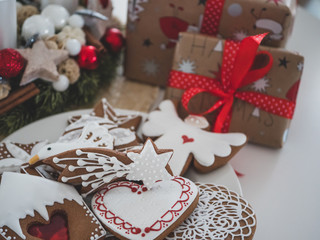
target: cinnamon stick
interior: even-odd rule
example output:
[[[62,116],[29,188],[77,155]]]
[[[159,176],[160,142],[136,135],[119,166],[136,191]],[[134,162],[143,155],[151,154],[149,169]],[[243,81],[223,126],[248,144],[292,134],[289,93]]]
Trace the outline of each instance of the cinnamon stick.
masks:
[[[4,112],[5,113],[15,107],[31,98],[39,93],[40,91],[33,82],[24,87],[22,87],[14,91],[6,98],[0,101],[0,114],[1,116]]]
[[[94,35],[93,35],[88,27],[84,27],[83,30],[84,31],[86,36],[86,40],[89,44],[94,46],[95,47],[96,47],[99,52],[99,53],[103,54],[107,52],[107,50],[104,46],[99,40],[94,37]]]

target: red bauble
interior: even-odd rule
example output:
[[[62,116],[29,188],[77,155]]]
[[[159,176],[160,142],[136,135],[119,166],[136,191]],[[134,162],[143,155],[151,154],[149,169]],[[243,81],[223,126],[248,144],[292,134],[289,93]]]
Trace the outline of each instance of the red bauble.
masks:
[[[97,49],[93,46],[82,46],[81,50],[78,56],[78,63],[80,67],[85,69],[92,70],[96,69],[99,65],[99,60],[97,54]]]
[[[123,47],[125,42],[124,38],[120,30],[116,28],[111,28],[107,29],[101,40],[101,41],[105,46],[108,49],[112,52],[114,53],[118,53]]]
[[[21,71],[24,68],[25,62],[24,58],[22,57],[20,53],[13,49],[9,48],[8,49],[4,49],[0,51],[0,76],[6,79],[12,78],[17,76]]]

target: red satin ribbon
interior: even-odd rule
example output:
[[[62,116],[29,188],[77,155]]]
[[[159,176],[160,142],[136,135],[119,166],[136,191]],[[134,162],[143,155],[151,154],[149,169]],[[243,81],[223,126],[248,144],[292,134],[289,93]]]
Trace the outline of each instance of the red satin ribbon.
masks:
[[[168,86],[187,90],[183,94],[181,101],[186,110],[190,112],[188,106],[191,99],[199,93],[208,92],[220,98],[209,110],[199,114],[204,115],[221,108],[216,120],[213,131],[216,132],[228,132],[231,119],[232,108],[235,97],[249,103],[263,110],[279,116],[291,119],[293,115],[295,106],[294,102],[260,93],[249,91],[239,91],[240,88],[252,83],[265,76],[271,68],[273,63],[272,55],[266,51],[257,52],[260,43],[266,34],[262,34],[254,36],[248,37],[238,43],[229,40],[225,42],[221,72],[221,83],[217,80],[206,77],[193,74],[184,73],[177,71],[171,71]],[[267,65],[260,68],[253,69],[253,63],[256,57],[262,54],[269,56],[269,61]]]
[[[207,0],[202,24],[201,29],[201,33],[207,34],[209,35],[216,36],[218,33],[220,21],[222,14],[224,4],[225,0]]]

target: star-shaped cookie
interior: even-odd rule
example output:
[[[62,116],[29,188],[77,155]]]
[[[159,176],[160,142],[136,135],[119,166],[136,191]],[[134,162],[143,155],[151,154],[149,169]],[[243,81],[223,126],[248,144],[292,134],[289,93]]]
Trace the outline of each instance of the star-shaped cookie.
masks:
[[[133,181],[142,180],[145,186],[149,189],[159,180],[168,180],[172,177],[167,168],[167,165],[171,157],[173,152],[170,150],[165,150],[159,151],[153,142],[148,138],[143,148],[139,153],[133,152],[128,152],[127,156],[134,162],[128,166],[132,169],[126,178]]]
[[[60,63],[68,58],[68,52],[65,50],[60,50],[48,49],[43,41],[37,41],[33,46],[31,50],[30,48],[24,49],[16,49],[27,61],[27,65],[21,80],[20,85],[21,86],[25,85],[39,78],[49,81],[57,81],[59,77],[59,74],[56,66]]]

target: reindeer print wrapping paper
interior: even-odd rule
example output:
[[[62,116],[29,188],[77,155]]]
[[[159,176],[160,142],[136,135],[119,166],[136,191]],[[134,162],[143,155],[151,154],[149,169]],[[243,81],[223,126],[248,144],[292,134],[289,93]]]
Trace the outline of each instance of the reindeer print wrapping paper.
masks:
[[[165,86],[171,66],[174,49],[178,40],[179,32],[201,32],[209,35],[222,37],[225,39],[241,40],[248,36],[255,35],[266,32],[270,33],[265,39],[262,44],[267,46],[280,47],[284,46],[292,30],[294,17],[296,10],[296,0],[129,0],[128,18],[127,27],[127,46],[125,67],[126,77],[136,80],[160,86]]]
[[[168,84],[172,87],[167,87],[166,98],[179,102],[187,86],[194,88],[195,83],[199,84],[201,77],[215,79],[221,82],[221,73],[223,53],[225,46],[225,40],[220,39],[204,35],[187,33],[181,33],[180,39],[176,48],[172,69],[172,73],[178,73],[178,78],[173,77],[177,74],[172,74]],[[272,66],[268,73],[263,77],[252,83],[240,88],[239,91],[250,91],[259,94],[263,94],[290,102],[296,104],[297,96],[304,63],[304,58],[299,54],[282,49],[260,46],[257,51],[266,51],[272,56],[273,60]],[[229,132],[241,132],[247,135],[248,141],[276,148],[282,147],[287,138],[291,120],[271,113],[254,106],[248,102],[236,99],[233,104]],[[202,113],[210,108],[217,102],[218,98],[208,93],[201,93],[192,98],[189,104],[189,109],[194,113]],[[214,126],[217,111],[213,111],[215,112],[204,115],[210,124]],[[184,108],[179,103],[178,110],[179,116],[184,119],[188,114]],[[262,59],[256,58],[254,62],[253,66],[260,67],[263,63]],[[202,76],[198,79],[187,78],[188,76]],[[203,86],[197,86],[205,89],[209,86],[203,84]],[[184,78],[179,76],[180,72],[184,74]]]
[[[127,44],[125,70],[127,77],[136,80],[161,86],[165,86],[171,66],[175,46],[178,39],[179,32],[192,31],[199,32],[202,16],[204,9],[205,2],[197,0],[130,0],[129,3],[127,27]]]
[[[214,36],[220,36],[226,39],[242,40],[244,37],[260,34],[265,32],[269,32],[269,34],[261,44],[274,47],[284,47],[292,31],[294,19],[296,11],[296,0],[206,0],[206,7],[202,24],[201,33],[208,34]]]

